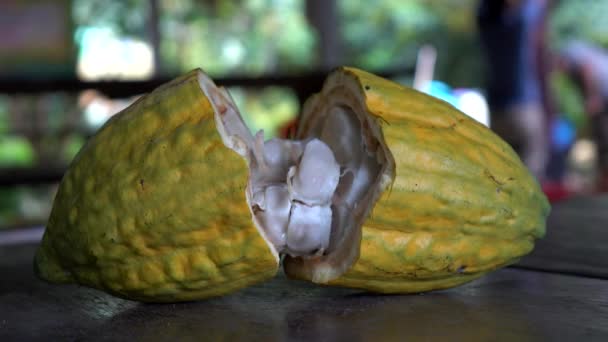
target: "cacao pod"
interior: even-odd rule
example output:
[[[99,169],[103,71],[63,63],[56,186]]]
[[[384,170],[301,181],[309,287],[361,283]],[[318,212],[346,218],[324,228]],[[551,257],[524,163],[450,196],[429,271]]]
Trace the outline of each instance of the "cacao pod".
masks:
[[[446,103],[358,69],[343,67],[331,72],[321,92],[312,96],[304,106],[295,140],[264,139],[262,131],[252,136],[227,92],[217,86],[199,69],[158,88],[109,120],[80,151],[61,182],[41,245],[36,256],[36,270],[42,278],[56,282],[77,282],[127,298],[145,301],[184,301],[222,295],[272,277],[278,271],[280,255],[284,255],[284,269],[288,276],[324,284],[391,293],[417,292],[456,286],[513,262],[533,249],[535,239],[543,236],[549,205],[539,186],[511,148],[495,134]]]

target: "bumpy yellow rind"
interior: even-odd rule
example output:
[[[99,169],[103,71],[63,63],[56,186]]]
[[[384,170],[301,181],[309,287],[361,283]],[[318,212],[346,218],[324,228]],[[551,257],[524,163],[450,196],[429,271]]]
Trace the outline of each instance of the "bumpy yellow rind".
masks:
[[[253,224],[245,196],[249,168],[243,158],[225,146],[217,130],[212,105],[199,86],[200,69],[190,73],[161,86],[109,120],[78,154],[61,182],[41,245],[36,255],[35,264],[38,275],[51,282],[74,282],[100,289],[125,298],[151,302],[167,302],[193,300],[225,294],[272,277],[277,273],[278,261]]]
[[[383,139],[394,159],[395,168],[387,173],[395,175],[392,183],[385,189],[362,228],[359,259],[346,273],[328,284],[388,293],[411,293],[451,287],[470,281],[498,268],[513,263],[533,249],[535,239],[542,237],[545,232],[545,220],[550,207],[538,184],[509,145],[484,126],[471,119],[447,103],[369,73],[353,68],[340,68],[329,76],[321,93],[313,96],[307,106],[310,111],[330,100],[329,95],[342,92],[363,103],[368,113],[381,128]],[[292,277],[309,280],[314,278],[310,266],[303,267],[300,260],[286,260],[285,271]]]

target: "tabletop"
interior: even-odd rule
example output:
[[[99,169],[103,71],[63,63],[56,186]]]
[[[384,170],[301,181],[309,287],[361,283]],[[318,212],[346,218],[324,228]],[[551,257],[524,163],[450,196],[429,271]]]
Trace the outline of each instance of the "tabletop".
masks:
[[[318,286],[305,282],[291,280],[280,274],[270,281],[218,298],[180,304],[144,304],[116,298],[99,291],[75,285],[52,285],[36,279],[32,271],[32,258],[36,248],[36,243],[19,243],[0,245],[0,341],[56,340],[61,341],[216,341],[220,340],[287,341],[402,341],[406,340],[455,341],[608,341],[608,210],[608,196],[576,199],[555,205],[549,219],[547,236],[539,242],[534,252],[515,266],[499,270],[468,284],[452,289],[412,295],[378,295],[351,289]]]

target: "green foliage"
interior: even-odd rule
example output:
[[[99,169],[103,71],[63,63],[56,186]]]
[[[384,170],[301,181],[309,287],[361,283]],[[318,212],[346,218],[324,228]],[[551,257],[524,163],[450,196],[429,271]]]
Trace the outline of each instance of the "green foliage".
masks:
[[[166,70],[172,73],[183,72],[200,66],[212,75],[241,74],[256,74],[311,69],[315,53],[314,36],[304,16],[304,2],[300,0],[232,0],[212,2],[203,2],[190,0],[170,1],[161,1],[161,54]]]
[[[1,229],[14,221],[19,217],[18,212],[18,204],[20,200],[20,192],[15,188],[0,188],[0,229]]]
[[[76,155],[80,150],[86,141],[82,135],[78,134],[72,134],[68,138],[64,148],[63,155],[64,160],[70,162]]]
[[[263,130],[265,139],[269,139],[273,137],[277,136],[279,128],[295,118],[298,112],[299,103],[296,96],[290,89],[279,87],[269,87],[256,91],[236,87],[229,90],[242,114],[247,125],[253,134],[257,133],[259,130]]]
[[[110,28],[119,35],[134,36],[145,36],[146,19],[148,14],[148,0],[125,0],[117,1],[95,0],[73,0],[73,17],[74,21],[77,26],[100,27]]]
[[[410,1],[388,0],[375,1],[373,7],[367,2],[352,0],[338,0],[341,12],[340,22],[345,43],[344,64],[350,64],[373,70],[394,69],[404,69],[415,65],[418,51],[421,46],[427,44],[433,45],[437,50],[436,78],[455,86],[478,86],[481,82],[479,69],[479,54],[474,20],[475,0],[451,0],[447,1],[431,0],[414,0]]]
[[[8,132],[9,128],[9,109],[10,97],[5,95],[4,96],[0,95],[0,135],[2,135]]]
[[[47,219],[51,209],[56,190],[56,185],[44,185],[42,186],[16,186],[8,188],[0,188],[0,229],[38,224],[43,224]]]
[[[34,149],[27,139],[19,136],[11,136],[5,135],[0,137],[0,167],[30,167],[35,163],[36,155]]]
[[[586,123],[586,116],[584,108],[583,97],[580,89],[572,81],[568,76],[561,72],[555,72],[551,74],[550,83],[551,89],[555,99],[557,106],[561,112],[561,114],[568,118],[578,129],[582,128]]]
[[[575,38],[591,41],[608,48],[608,22],[605,17],[608,12],[608,0],[585,0],[569,1],[561,0],[554,10],[550,21],[551,27],[551,38],[554,45],[558,46],[570,39]]]
[[[421,36],[429,33],[436,29],[440,24],[437,16],[420,1],[410,1],[388,0],[376,1],[372,7],[368,2],[355,0],[339,0],[341,16],[342,32],[345,42],[345,51],[344,56],[348,59],[346,64],[354,64],[370,69],[380,69],[411,65],[415,62],[415,56],[418,46],[422,41]]]

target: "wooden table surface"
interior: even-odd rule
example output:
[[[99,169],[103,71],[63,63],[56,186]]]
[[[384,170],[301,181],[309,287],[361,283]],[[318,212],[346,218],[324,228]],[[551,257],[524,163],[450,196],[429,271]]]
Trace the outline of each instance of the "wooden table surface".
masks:
[[[521,266],[536,269],[608,279],[608,195],[598,197],[574,199],[554,204],[548,220],[546,237],[538,242],[534,251],[520,262]]]
[[[323,287],[287,279],[281,274],[271,281],[219,298],[180,304],[143,304],[119,299],[98,291],[74,285],[52,285],[35,279],[31,266],[36,244],[0,245],[0,341],[205,341],[234,340],[271,341],[419,341],[608,341],[608,209],[608,196],[568,201],[554,206],[550,219],[547,237],[538,244],[536,250],[516,267],[500,270],[469,284],[448,290],[415,295],[377,295],[349,289]]]

